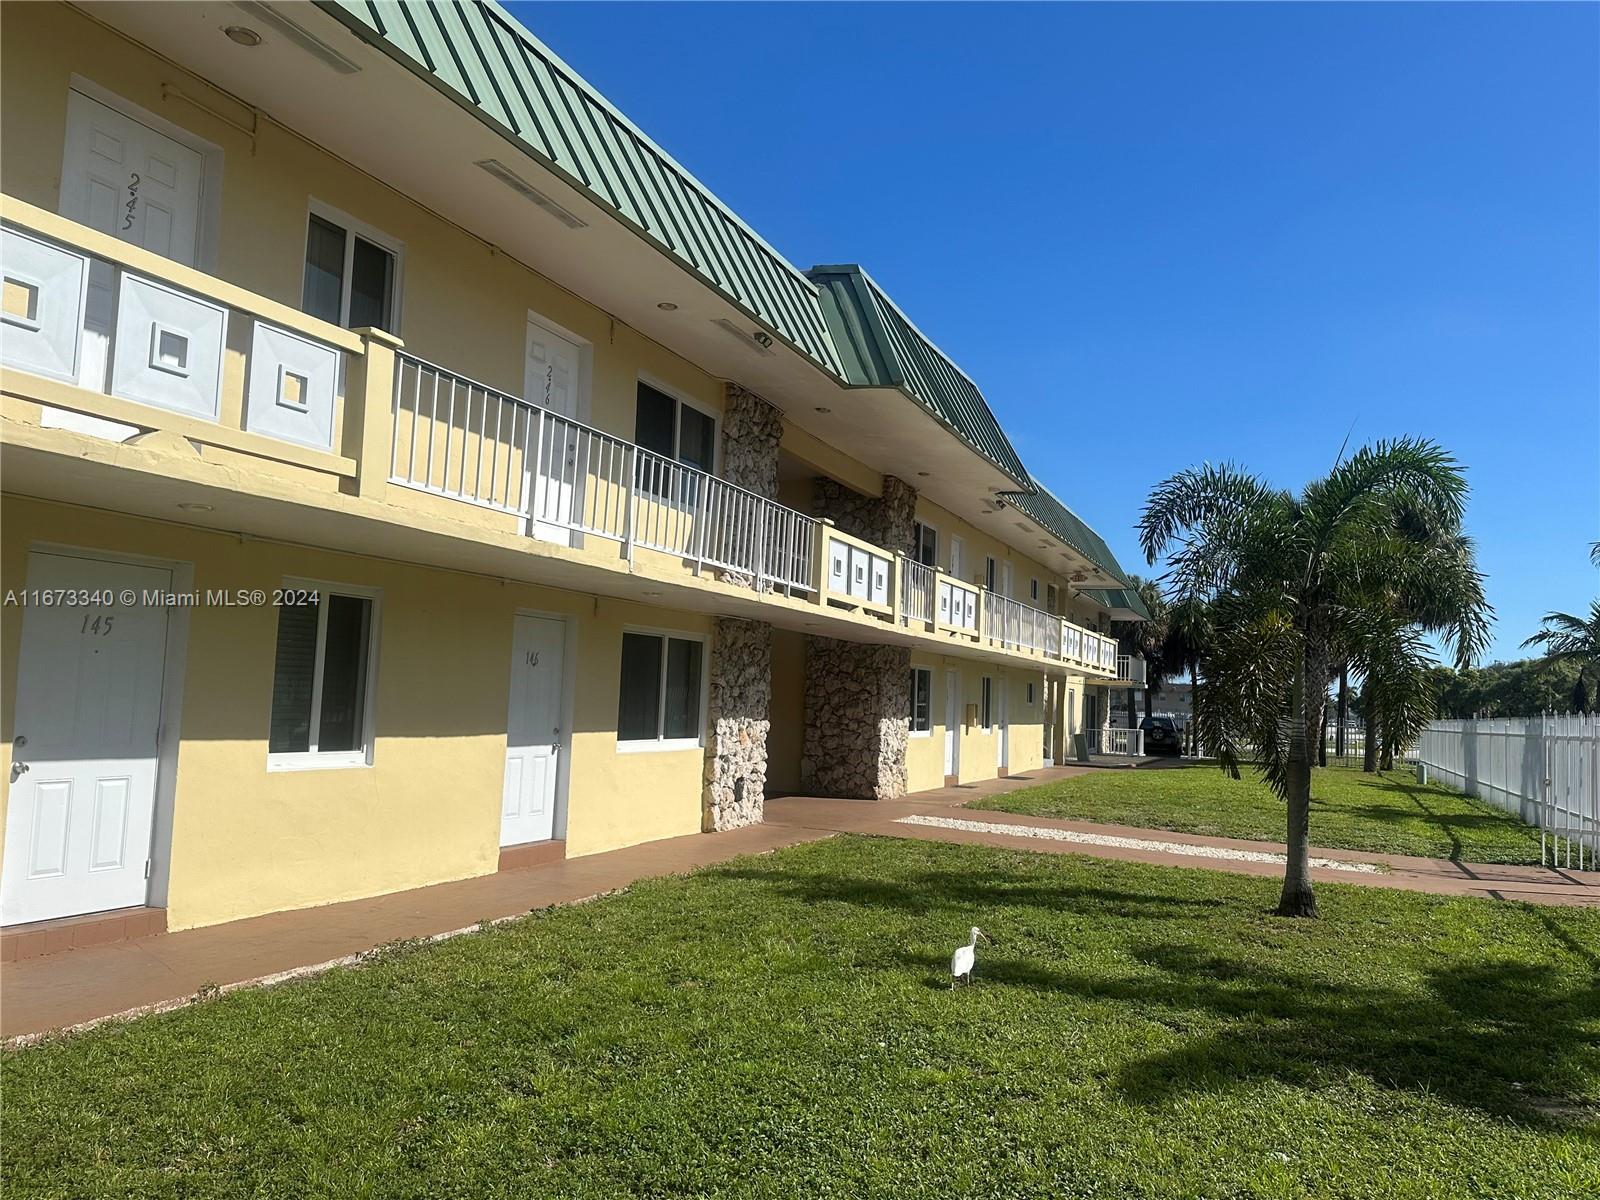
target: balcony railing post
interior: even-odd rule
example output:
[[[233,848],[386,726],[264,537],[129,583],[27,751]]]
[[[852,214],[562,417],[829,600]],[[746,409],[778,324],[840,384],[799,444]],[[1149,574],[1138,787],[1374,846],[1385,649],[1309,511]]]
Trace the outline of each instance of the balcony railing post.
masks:
[[[634,515],[637,479],[639,471],[639,446],[627,442],[626,462],[628,464],[622,537],[626,559],[631,567],[634,562]]]
[[[362,354],[347,356],[343,420],[341,444],[344,454],[357,462],[355,494],[363,499],[382,501],[395,464],[393,447],[397,382],[396,353],[403,345],[402,340],[380,329],[366,328],[355,331],[364,343]]]
[[[765,591],[764,584],[767,576],[766,567],[765,544],[768,527],[766,502],[757,500],[755,504],[756,514],[753,549],[754,585],[756,592]]]
[[[709,520],[711,477],[701,478],[696,499],[694,526],[694,546],[695,572],[697,577],[703,574],[705,562],[705,550],[706,528]]]
[[[534,454],[531,469],[527,474],[530,490],[527,502],[532,522],[540,521],[543,508],[544,479],[543,474],[543,452],[546,428],[552,414],[541,408],[534,408],[533,413],[537,428],[535,436]],[[528,533],[532,533],[531,526]]]

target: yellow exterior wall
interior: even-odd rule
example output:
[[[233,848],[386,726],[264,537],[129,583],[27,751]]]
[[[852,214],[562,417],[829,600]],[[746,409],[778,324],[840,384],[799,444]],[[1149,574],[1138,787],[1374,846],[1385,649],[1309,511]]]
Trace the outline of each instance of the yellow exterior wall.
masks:
[[[267,771],[267,741],[276,641],[276,611],[271,608],[190,608],[167,903],[170,928],[180,928],[375,894],[490,872],[497,866],[513,617],[519,609],[566,615],[577,623],[577,660],[567,833],[568,855],[576,856],[700,830],[703,749],[619,754],[616,741],[621,633],[625,624],[708,634],[710,619],[614,600],[385,561],[270,543],[10,496],[4,503],[0,588],[24,587],[30,546],[41,543],[193,564],[195,588],[274,588],[291,576],[382,589],[373,760],[366,768]],[[4,611],[3,740],[9,751],[22,620],[15,608]]]
[[[404,244],[400,334],[409,352],[518,396],[522,394],[528,309],[585,340],[594,348],[589,424],[631,438],[635,427],[635,384],[641,372],[719,414],[724,406],[721,382],[530,269],[266,118],[262,118],[253,153],[250,137],[192,104],[162,99],[162,81],[181,81],[184,91],[222,112],[246,116],[237,103],[202,80],[156,57],[76,11],[55,3],[7,5],[0,60],[0,135],[5,147],[4,191],[53,212],[58,210],[68,91],[74,73],[219,147],[223,153],[218,261],[198,263],[201,269],[296,308],[300,307],[309,200],[316,198]]]
[[[961,697],[959,719],[961,723],[958,780],[964,784],[995,778],[998,772],[999,726],[986,730],[977,723],[969,725],[964,721],[967,704],[978,706],[981,720],[982,679],[986,674],[994,680],[994,716],[998,723],[999,689],[1009,690],[1009,774],[1015,774],[1041,767],[1043,759],[1043,674],[924,653],[913,653],[911,665],[932,670],[931,714],[932,728],[929,734],[912,734],[908,740],[907,759],[908,791],[915,792],[943,786],[946,725],[946,679],[951,669],[960,673]],[[1031,706],[1027,699],[1027,686],[1032,681],[1035,690]]]

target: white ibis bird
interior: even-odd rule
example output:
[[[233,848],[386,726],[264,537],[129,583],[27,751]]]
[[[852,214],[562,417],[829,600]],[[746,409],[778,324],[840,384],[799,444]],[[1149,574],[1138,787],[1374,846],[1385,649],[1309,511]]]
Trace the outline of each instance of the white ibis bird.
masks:
[[[957,947],[952,955],[950,967],[952,991],[959,980],[971,983],[976,957],[976,947],[978,940],[993,941],[979,927],[973,926],[970,930],[970,938],[968,943]]]

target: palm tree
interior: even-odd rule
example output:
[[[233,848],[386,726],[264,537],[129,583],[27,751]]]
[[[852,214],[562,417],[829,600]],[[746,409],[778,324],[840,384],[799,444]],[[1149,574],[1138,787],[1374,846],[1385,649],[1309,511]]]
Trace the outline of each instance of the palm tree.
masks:
[[[1362,448],[1296,496],[1232,466],[1204,466],[1176,474],[1155,489],[1140,520],[1141,546],[1152,565],[1176,542],[1167,577],[1170,600],[1178,606],[1204,604],[1209,617],[1194,708],[1203,747],[1236,779],[1243,755],[1254,752],[1259,772],[1287,805],[1287,865],[1278,911],[1283,916],[1316,916],[1316,903],[1309,876],[1309,819],[1313,732],[1319,728],[1333,666],[1349,661],[1387,712],[1414,715],[1433,702],[1423,631],[1440,633],[1461,665],[1468,665],[1488,641],[1488,607],[1467,543],[1455,544],[1469,488],[1455,459],[1432,441],[1406,438]],[[1418,538],[1412,524],[1420,521],[1430,536]]]
[[[1550,612],[1543,617],[1541,630],[1522,642],[1523,647],[1543,646],[1545,663],[1572,662],[1578,666],[1580,684],[1588,671],[1600,682],[1600,600],[1592,601],[1588,618],[1563,612]]]

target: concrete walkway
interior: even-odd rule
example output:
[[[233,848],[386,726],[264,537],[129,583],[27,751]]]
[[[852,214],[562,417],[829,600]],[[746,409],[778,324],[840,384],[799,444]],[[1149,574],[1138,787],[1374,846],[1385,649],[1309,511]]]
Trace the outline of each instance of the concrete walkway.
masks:
[[[481,922],[509,919],[554,904],[570,903],[625,887],[636,880],[685,872],[747,854],[761,853],[843,832],[990,845],[1048,853],[1077,854],[1276,877],[1282,868],[1259,854],[1284,849],[1270,844],[999,813],[955,811],[969,800],[1081,774],[1086,768],[1062,766],[1002,780],[920,793],[892,803],[791,797],[767,802],[765,824],[726,833],[692,835],[598,855],[386,895],[7,963],[0,975],[0,1035],[9,1041],[50,1030],[180,1006],[214,986],[224,990],[313,974],[386,942],[414,938],[443,938],[470,931]],[[1318,849],[1319,858],[1385,867],[1380,873],[1323,868],[1312,871],[1316,879],[1438,893],[1600,907],[1600,874],[1529,867],[1483,866],[1401,856]],[[1090,835],[1094,843],[903,822],[907,816]],[[1196,857],[1187,847],[1245,852],[1246,858]]]

